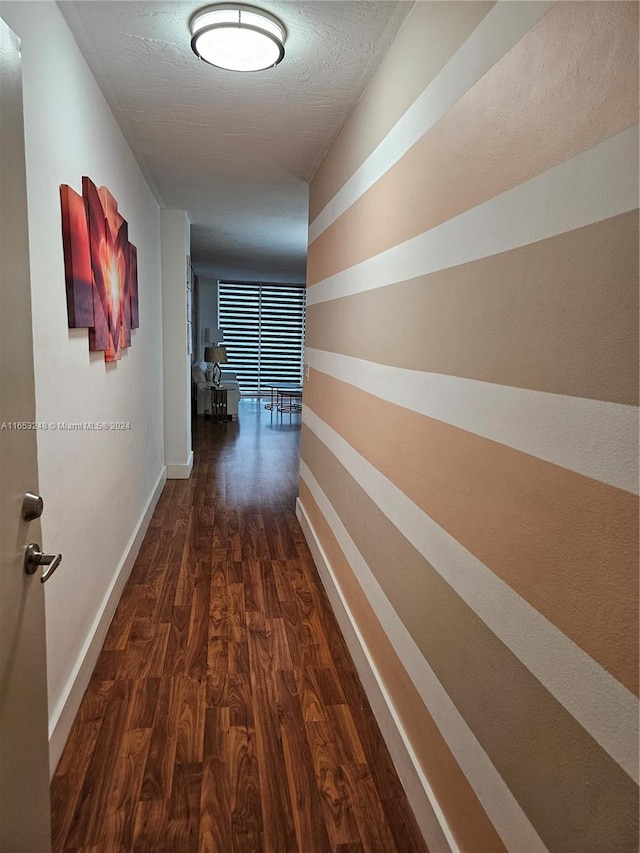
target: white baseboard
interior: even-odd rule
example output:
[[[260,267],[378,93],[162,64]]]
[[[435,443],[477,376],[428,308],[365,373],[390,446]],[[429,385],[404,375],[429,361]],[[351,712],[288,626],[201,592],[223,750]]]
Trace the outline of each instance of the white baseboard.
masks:
[[[96,616],[57,705],[50,714],[49,727],[49,743],[50,775],[53,776],[84,694],[88,685],[116,608],[139,551],[153,513],[167,478],[167,470],[163,468],[149,499],[145,510],[139,520]]]
[[[166,469],[167,479],[189,479],[192,471],[194,455],[192,450],[189,455],[188,462],[185,464],[167,464]]]
[[[418,762],[413,749],[350,609],[343,595],[327,556],[298,497],[296,501],[296,514],[338,622],[352,657],[373,712],[420,829],[431,853],[459,853],[459,849],[432,790]]]

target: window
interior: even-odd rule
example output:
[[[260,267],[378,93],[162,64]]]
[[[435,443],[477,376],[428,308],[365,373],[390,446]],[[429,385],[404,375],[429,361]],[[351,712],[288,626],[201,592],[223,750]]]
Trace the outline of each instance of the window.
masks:
[[[219,325],[224,331],[224,344],[227,350],[228,368],[236,372],[243,394],[256,394],[265,393],[267,385],[285,382],[301,383],[303,370],[305,303],[305,285],[219,282]]]

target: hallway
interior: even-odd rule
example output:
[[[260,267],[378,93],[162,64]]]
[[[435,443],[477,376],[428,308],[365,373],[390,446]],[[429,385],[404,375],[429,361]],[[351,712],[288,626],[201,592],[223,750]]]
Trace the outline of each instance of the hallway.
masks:
[[[184,853],[191,851],[302,851],[404,853],[426,850],[353,666],[296,519],[300,416],[269,414],[257,400],[242,400],[239,420],[225,425],[194,422],[194,470],[190,480],[168,480],[121,600],[52,784],[54,851],[166,851]]]

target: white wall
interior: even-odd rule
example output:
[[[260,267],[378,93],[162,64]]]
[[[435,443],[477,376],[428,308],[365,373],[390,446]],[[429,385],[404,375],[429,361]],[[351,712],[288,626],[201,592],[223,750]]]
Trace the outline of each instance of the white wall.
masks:
[[[140,171],[57,6],[52,3],[1,3],[0,14],[22,39],[25,124],[37,419],[46,422],[121,421],[131,425],[123,431],[42,431],[38,433],[39,479],[45,503],[42,528],[44,550],[63,552],[63,564],[46,587],[49,700],[52,770],[56,763],[144,529],[144,522],[163,483],[162,307],[159,208]],[[102,353],[88,353],[88,330],[67,328],[59,185],[65,182],[80,192],[82,175],[109,188],[129,226],[129,238],[138,248],[140,328],[132,332],[132,344],[116,364],[105,364]]]
[[[190,250],[190,223],[184,210],[162,209],[161,214],[162,256],[162,292],[164,327],[163,346],[164,368],[164,413],[165,459],[168,477],[184,480],[190,476],[193,460],[191,441],[191,384],[190,367],[191,359],[188,352],[187,317],[187,256]]]
[[[205,278],[199,278],[198,283],[198,340],[199,346],[198,359],[204,358],[204,348],[205,344],[211,341],[205,341],[205,329],[218,329],[218,281]]]

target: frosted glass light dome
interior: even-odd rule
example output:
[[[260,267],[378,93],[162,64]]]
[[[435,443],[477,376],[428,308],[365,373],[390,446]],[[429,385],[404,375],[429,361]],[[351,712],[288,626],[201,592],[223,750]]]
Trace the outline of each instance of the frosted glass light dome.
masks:
[[[282,23],[272,15],[254,7],[237,4],[222,4],[202,9],[194,15],[190,25],[192,35],[191,46],[195,54],[212,66],[235,71],[261,71],[276,65],[283,59],[286,31]]]

